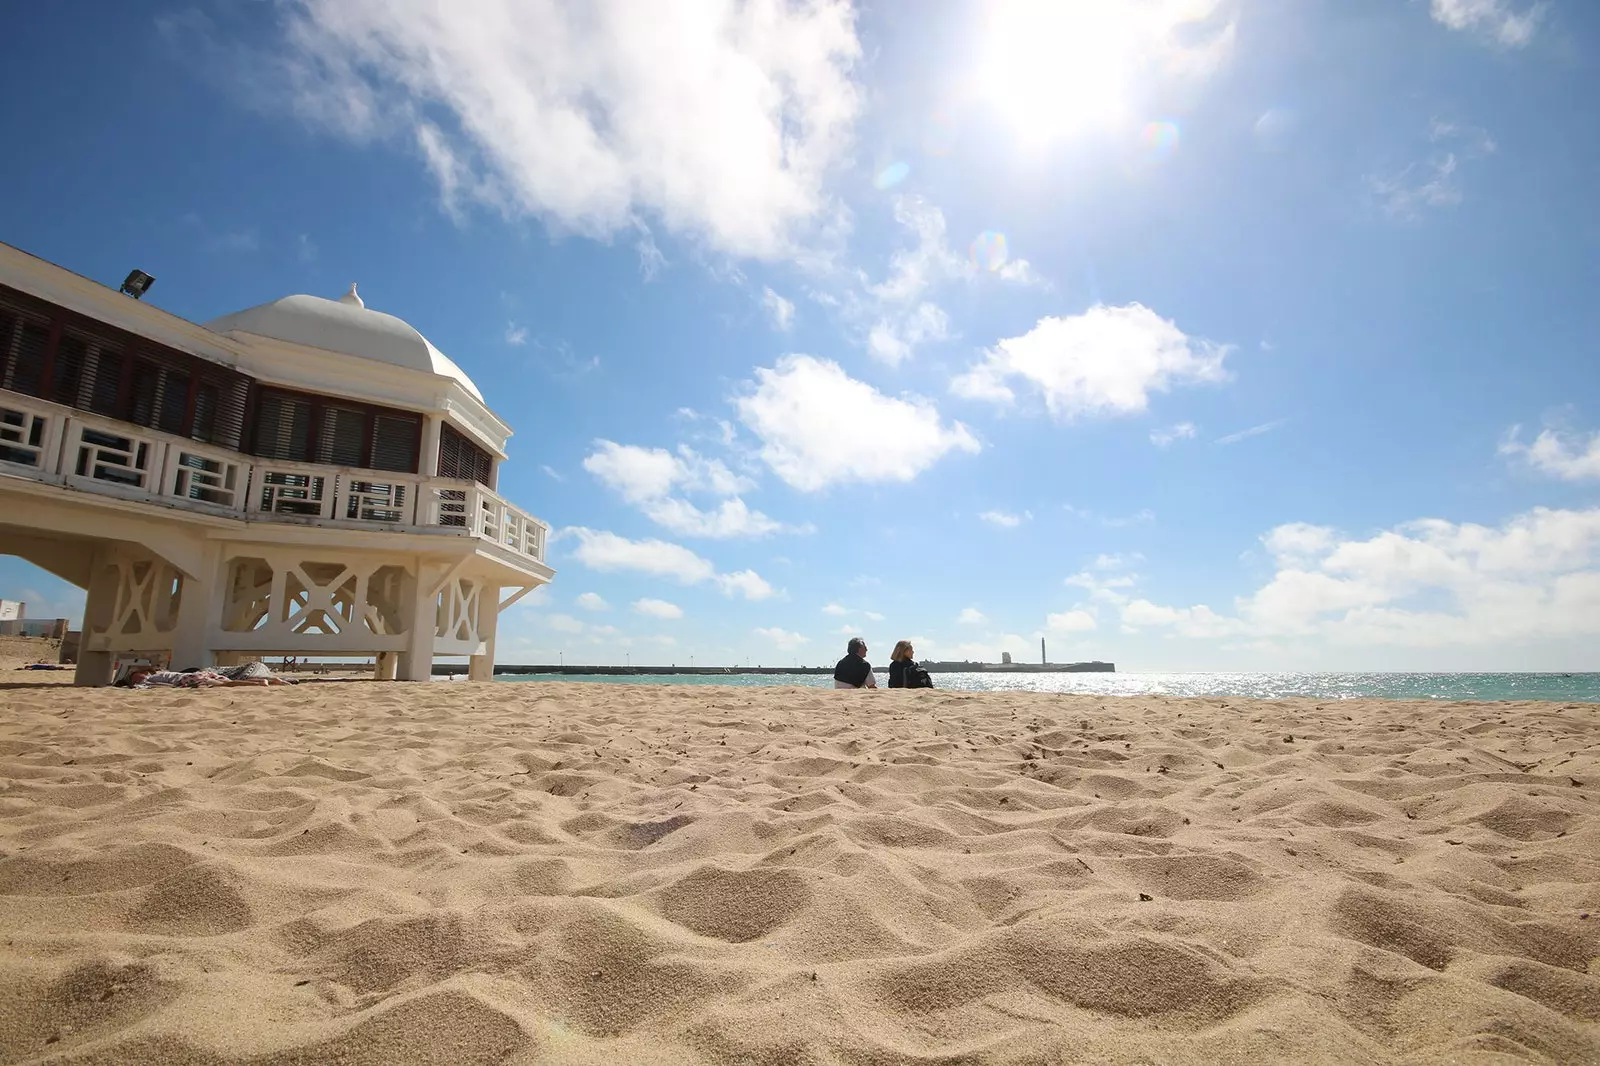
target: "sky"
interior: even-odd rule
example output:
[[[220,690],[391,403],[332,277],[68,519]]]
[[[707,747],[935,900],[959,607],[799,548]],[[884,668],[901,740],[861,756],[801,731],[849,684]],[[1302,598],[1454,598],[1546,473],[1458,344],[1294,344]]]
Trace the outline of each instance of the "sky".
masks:
[[[514,432],[499,491],[550,524],[555,581],[501,618],[500,663],[827,664],[862,634],[879,662],[903,638],[925,659],[1038,660],[1112,660],[1120,670],[1600,670],[1600,201],[1600,6],[1577,0],[1101,0],[852,3],[847,0],[473,0],[320,0],[195,4],[37,4],[9,22],[0,129],[8,154],[0,239],[113,286],[135,265],[158,278],[147,300],[198,322],[298,291],[336,298],[355,280],[369,307],[402,316],[463,367]],[[0,559],[0,595],[28,600],[30,616],[81,612],[82,593],[11,557]]]

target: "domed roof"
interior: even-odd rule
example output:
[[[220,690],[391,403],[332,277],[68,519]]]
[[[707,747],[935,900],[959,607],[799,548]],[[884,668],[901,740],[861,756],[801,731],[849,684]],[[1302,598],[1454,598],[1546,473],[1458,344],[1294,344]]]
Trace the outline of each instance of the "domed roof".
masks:
[[[468,376],[415,329],[398,317],[366,308],[352,285],[349,293],[337,301],[304,294],[291,295],[275,301],[230,314],[206,323],[206,327],[214,332],[245,333],[436,374],[455,380],[481,402],[484,398]]]

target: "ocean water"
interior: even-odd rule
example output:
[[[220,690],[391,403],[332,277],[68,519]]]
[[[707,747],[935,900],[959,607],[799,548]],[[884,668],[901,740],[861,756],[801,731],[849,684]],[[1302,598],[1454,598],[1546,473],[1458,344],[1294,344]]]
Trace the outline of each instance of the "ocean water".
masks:
[[[945,673],[933,675],[936,688],[961,691],[1040,692],[1118,696],[1153,694],[1187,697],[1309,698],[1326,699],[1369,698],[1455,700],[1539,700],[1600,703],[1600,673],[1083,673],[1037,674]],[[832,688],[831,677],[823,675],[502,675],[496,680],[529,683],[565,681],[641,684],[691,684],[745,687],[796,686]],[[887,681],[883,671],[879,671],[879,685]]]

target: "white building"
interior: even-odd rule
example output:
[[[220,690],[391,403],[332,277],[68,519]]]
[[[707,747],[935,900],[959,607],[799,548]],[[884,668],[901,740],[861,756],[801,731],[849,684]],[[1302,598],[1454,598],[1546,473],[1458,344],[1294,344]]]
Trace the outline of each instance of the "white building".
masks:
[[[77,683],[105,684],[117,657],[157,656],[182,669],[270,655],[376,656],[379,678],[427,679],[435,655],[471,657],[470,677],[491,677],[498,611],[554,577],[543,561],[548,527],[493,491],[510,432],[464,373],[403,320],[366,308],[354,288],[338,301],[297,294],[197,325],[0,243],[0,551],[19,556],[88,591]]]

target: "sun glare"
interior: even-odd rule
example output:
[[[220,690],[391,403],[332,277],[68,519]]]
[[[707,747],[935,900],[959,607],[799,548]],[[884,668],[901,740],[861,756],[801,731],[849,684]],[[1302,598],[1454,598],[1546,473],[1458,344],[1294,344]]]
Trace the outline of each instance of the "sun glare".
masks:
[[[1147,83],[1171,69],[1214,61],[1213,52],[1227,44],[1226,35],[1216,35],[1196,48],[1179,42],[1180,30],[1205,22],[1217,11],[1219,0],[991,0],[984,8],[979,62],[975,71],[977,92],[1014,126],[1022,140],[1039,143],[1092,128],[1143,121],[1136,113],[1152,86]]]
[[[983,93],[1027,141],[1046,140],[1090,126],[1115,122],[1127,116],[1132,68],[1137,62],[1135,36],[1127,8],[1122,3],[1099,0],[1000,0],[989,7],[982,66],[979,77]]]

